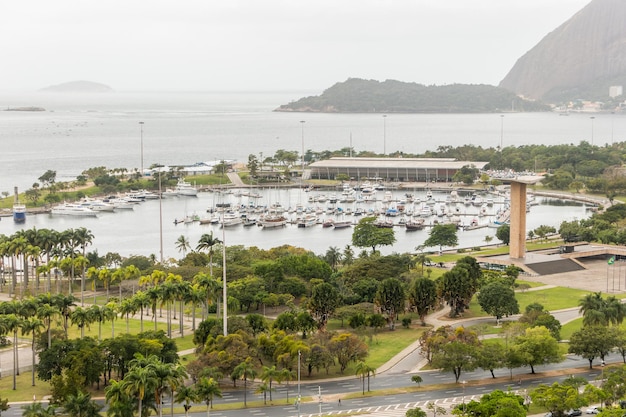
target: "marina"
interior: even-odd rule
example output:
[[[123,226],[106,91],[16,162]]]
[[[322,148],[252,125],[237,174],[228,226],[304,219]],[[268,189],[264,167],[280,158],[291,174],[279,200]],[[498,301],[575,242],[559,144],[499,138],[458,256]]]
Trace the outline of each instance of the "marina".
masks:
[[[0,222],[0,233],[9,235],[20,229],[37,228],[52,228],[59,230],[82,227],[89,229],[94,235],[93,244],[87,251],[97,250],[100,255],[115,251],[123,256],[159,254],[160,204],[162,211],[164,254],[165,259],[177,259],[182,255],[175,250],[175,241],[183,234],[191,242],[197,242],[202,234],[212,233],[222,239],[222,214],[226,222],[224,231],[227,245],[255,246],[264,249],[285,245],[299,246],[322,255],[330,246],[342,249],[351,244],[352,231],[359,220],[367,216],[376,216],[381,226],[395,229],[396,244],[380,248],[383,254],[412,251],[426,240],[433,224],[453,222],[459,225],[459,248],[469,248],[484,245],[488,235],[494,239],[496,228],[488,227],[507,204],[507,195],[477,191],[484,203],[479,206],[464,203],[466,196],[476,192],[442,188],[438,189],[396,189],[355,191],[353,202],[342,201],[342,188],[336,188],[305,191],[298,188],[226,189],[198,193],[196,197],[181,196],[145,199],[134,204],[132,210],[121,209],[110,212],[97,212],[89,216],[54,215],[47,213],[27,216],[25,223]],[[595,205],[543,196],[535,196],[527,216],[527,231],[546,224],[558,229],[561,222],[589,217]],[[421,209],[426,206],[434,208],[430,216],[424,216]],[[392,206],[398,215],[386,215]]]

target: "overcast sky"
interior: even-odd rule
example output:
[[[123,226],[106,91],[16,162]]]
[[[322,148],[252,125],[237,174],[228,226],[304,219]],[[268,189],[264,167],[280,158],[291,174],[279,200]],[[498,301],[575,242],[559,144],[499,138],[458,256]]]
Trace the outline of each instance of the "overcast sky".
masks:
[[[589,0],[155,0],[6,0],[0,2],[0,90],[32,90],[69,81],[86,80],[104,83],[119,91],[152,90],[322,90],[350,77],[384,80],[389,79],[426,84],[479,83],[497,85],[519,58],[545,36],[585,6]]]

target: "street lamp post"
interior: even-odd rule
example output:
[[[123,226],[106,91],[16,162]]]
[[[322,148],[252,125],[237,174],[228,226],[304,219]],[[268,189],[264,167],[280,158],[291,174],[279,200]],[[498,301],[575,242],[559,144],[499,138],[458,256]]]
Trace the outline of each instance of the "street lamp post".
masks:
[[[301,153],[302,151],[301,160],[301,182],[303,182],[304,178],[304,126],[305,122],[306,121],[302,120],[300,121],[301,125]]]
[[[590,117],[591,121],[591,146],[595,145],[594,144],[594,124],[595,116],[592,116]]]
[[[300,411],[301,393],[300,380],[301,356],[301,352],[302,351],[298,350],[298,368],[297,370],[298,388],[297,411],[297,413],[298,417],[300,417]]]
[[[503,124],[504,116],[502,113],[500,116],[501,120],[500,145],[500,151],[502,151],[503,147]]]
[[[223,280],[223,335],[228,336],[227,320],[228,318],[227,293],[226,270],[226,254],[225,231],[225,209],[222,212],[222,254],[223,260],[222,264]]]
[[[142,178],[144,174],[144,165],[143,144],[143,127],[144,123],[145,122],[141,121],[139,122],[140,128],[140,157],[141,161],[140,166],[140,174]]]
[[[386,121],[387,115],[384,114],[382,117],[383,117],[383,156],[386,156]]]

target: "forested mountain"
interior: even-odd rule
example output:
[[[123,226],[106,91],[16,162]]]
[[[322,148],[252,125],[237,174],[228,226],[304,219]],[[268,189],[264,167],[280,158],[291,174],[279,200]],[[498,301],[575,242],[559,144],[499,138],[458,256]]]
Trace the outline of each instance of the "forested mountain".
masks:
[[[456,84],[441,86],[426,86],[421,84],[387,80],[383,82],[352,78],[344,82],[337,83],[323,92],[320,96],[310,96],[279,107],[274,111],[319,112],[391,113],[476,113],[514,111],[546,111],[550,109],[541,103],[525,100],[504,89],[487,85],[476,85]]]
[[[547,35],[534,47],[519,59],[499,85],[525,97],[553,103],[578,99],[593,99],[603,101],[608,99],[609,86],[626,86],[626,4],[625,0],[594,0],[559,27]]]

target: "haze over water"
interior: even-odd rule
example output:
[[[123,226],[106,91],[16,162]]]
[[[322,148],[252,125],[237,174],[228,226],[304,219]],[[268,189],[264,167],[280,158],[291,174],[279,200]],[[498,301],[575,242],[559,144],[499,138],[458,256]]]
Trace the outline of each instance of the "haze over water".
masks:
[[[39,106],[45,108],[46,112],[14,112],[0,111],[0,142],[4,146],[0,156],[0,191],[11,191],[16,184],[22,190],[30,187],[48,169],[55,170],[59,180],[69,180],[88,168],[98,166],[110,168],[139,168],[141,163],[140,129],[139,122],[143,121],[144,167],[159,163],[170,165],[229,159],[245,162],[251,153],[265,157],[273,154],[279,149],[301,151],[303,136],[305,150],[335,150],[352,146],[356,151],[393,152],[418,153],[444,146],[457,146],[468,144],[485,147],[514,146],[533,144],[577,144],[584,140],[598,145],[623,140],[626,136],[626,116],[596,113],[591,120],[589,114],[572,114],[566,118],[556,113],[529,113],[481,114],[388,114],[384,122],[381,114],[329,114],[272,112],[280,105],[307,95],[316,94],[312,92],[202,93],[124,93],[72,95],[50,93],[0,94],[0,107]]]
[[[578,143],[583,140],[591,141],[592,125],[595,145],[621,141],[626,133],[626,118],[620,115],[596,114],[592,122],[588,114],[572,114],[566,118],[554,113],[506,113],[503,118],[498,114],[388,114],[384,128],[382,114],[324,114],[271,112],[280,105],[314,92],[266,92],[262,93],[121,93],[90,95],[73,95],[42,93],[0,95],[0,107],[38,106],[46,108],[45,112],[0,111],[0,142],[4,146],[0,156],[0,191],[12,192],[14,185],[25,191],[48,169],[56,171],[58,182],[71,180],[89,167],[127,168],[131,171],[141,165],[141,142],[139,121],[143,121],[144,167],[159,163],[170,165],[229,159],[245,162],[251,153],[265,157],[281,149],[300,151],[303,137],[305,150],[335,150],[352,145],[356,151],[368,150],[382,153],[385,139],[387,152],[419,153],[442,146],[458,146],[469,144],[485,147],[510,146],[514,145]],[[159,254],[159,203],[152,201],[143,204],[132,212],[104,214],[94,219],[83,219],[30,215],[25,225],[16,225],[7,217],[0,222],[0,233],[11,234],[20,228],[52,228],[60,230],[86,226],[95,236],[93,247],[101,254],[111,251],[123,254]],[[293,225],[279,231],[240,227],[227,231],[227,243],[268,248],[285,244],[301,246],[322,254],[332,245],[342,249],[350,243],[352,229],[328,230],[319,226],[302,230]],[[213,194],[202,194],[198,198],[163,200],[164,258],[182,256],[175,248],[175,241],[181,235],[187,236],[194,247],[202,233],[212,232],[221,238],[221,229],[215,226],[173,225],[173,220],[195,212],[201,216],[214,202]],[[581,205],[561,206],[540,205],[532,208],[528,220],[528,230],[543,224],[558,227],[561,221],[585,217],[589,214]],[[426,239],[428,230],[412,233],[396,228],[397,244],[383,249],[383,253],[411,251]],[[494,228],[459,233],[460,247],[483,245],[485,236],[495,234]],[[294,190],[278,196],[267,190],[264,205],[279,201],[286,206],[307,199]]]

